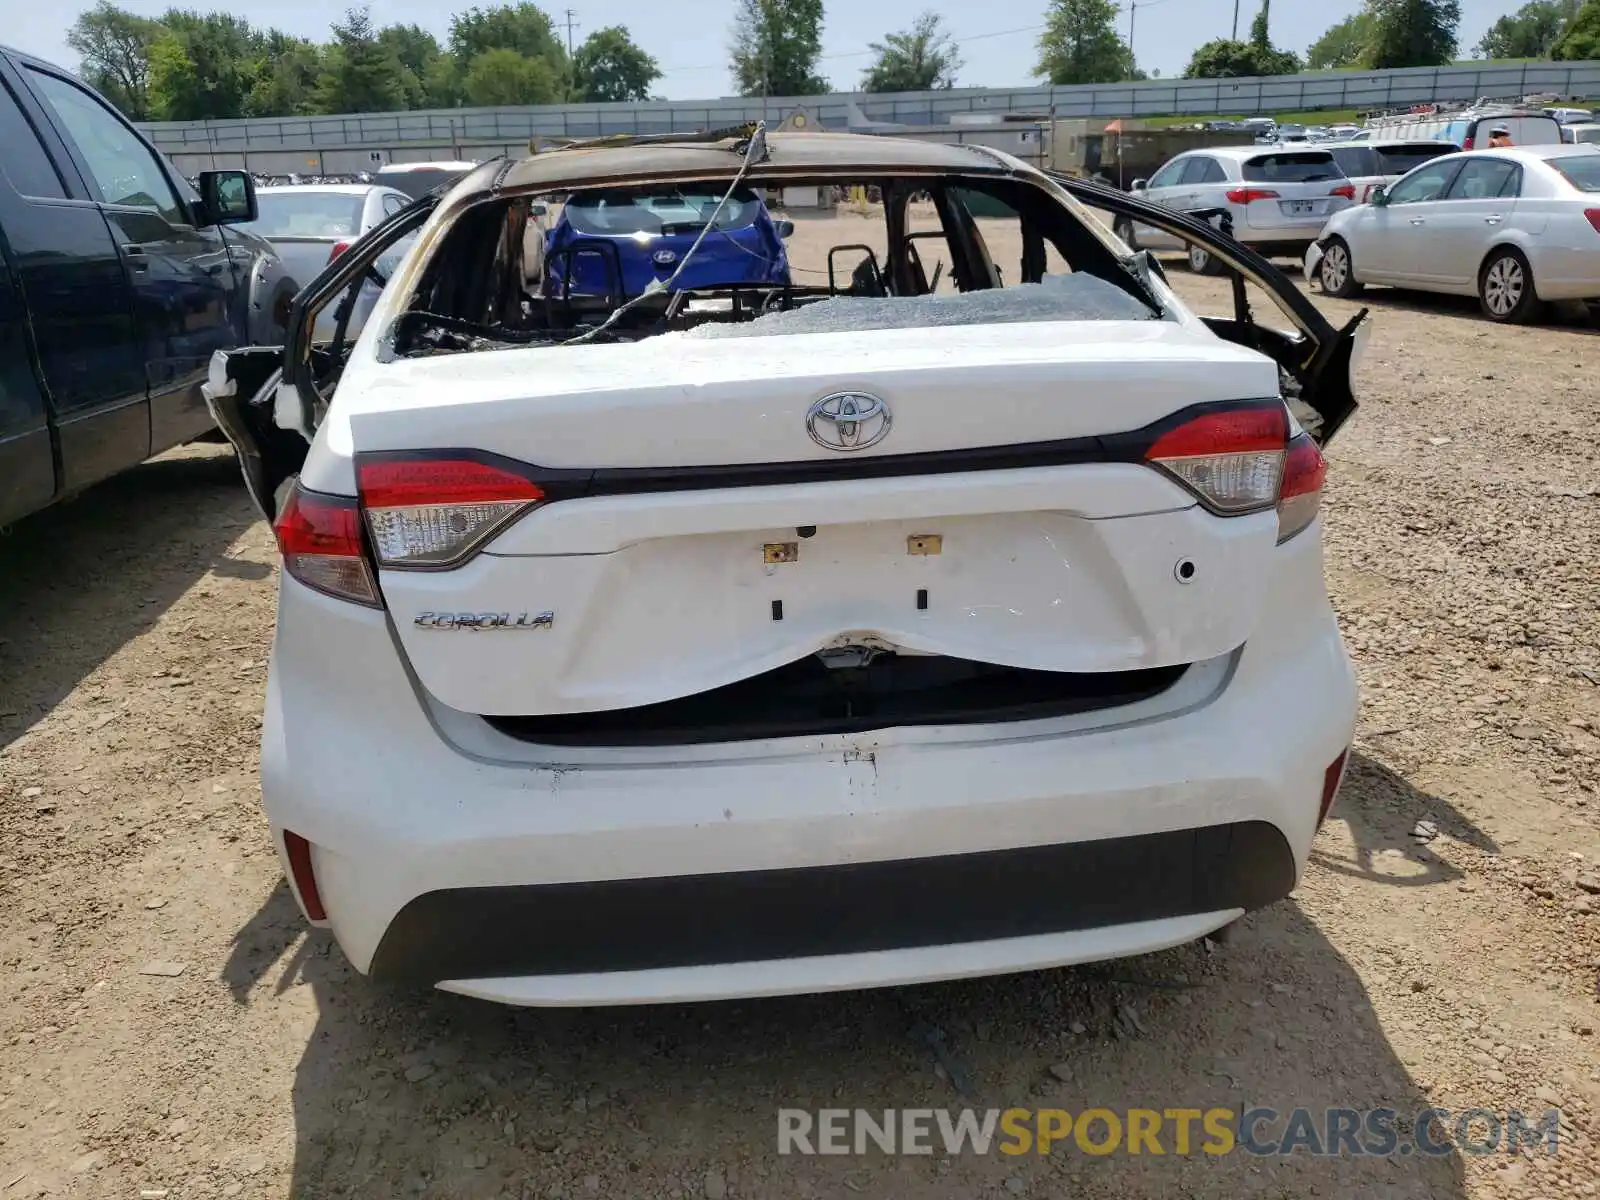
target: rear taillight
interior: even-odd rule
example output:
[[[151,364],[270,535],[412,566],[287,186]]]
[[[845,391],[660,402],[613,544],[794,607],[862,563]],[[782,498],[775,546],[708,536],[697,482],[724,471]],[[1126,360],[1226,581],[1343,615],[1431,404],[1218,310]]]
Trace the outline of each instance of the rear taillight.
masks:
[[[273,525],[286,571],[303,584],[325,594],[373,607],[382,607],[371,568],[363,551],[359,510],[355,500],[308,491],[296,485]]]
[[[1330,196],[1343,197],[1354,202],[1355,198],[1355,188],[1353,184],[1347,183],[1347,184],[1335,187],[1330,191]]]
[[[1472,136],[1468,136],[1464,138],[1462,145],[1462,151],[1468,151],[1474,149],[1474,140]]]
[[[1280,401],[1255,406],[1227,408],[1201,413],[1162,433],[1145,453],[1145,460],[1172,475],[1219,515],[1234,515],[1267,509],[1277,502],[1288,436],[1287,414]]]
[[[340,241],[333,246],[329,254],[328,263],[332,262],[338,258],[350,248],[351,243],[346,241]]]
[[[358,486],[372,544],[379,564],[386,567],[440,568],[458,565],[501,529],[544,499],[543,490],[518,473],[477,459],[442,456],[367,460],[358,463]]]
[[[1584,214],[1589,223],[1594,227],[1597,233],[1600,233],[1600,209],[1586,209]]]
[[[311,845],[303,836],[286,830],[283,837],[292,877],[306,915],[312,921],[326,921],[326,912],[315,877]]]
[[[1302,432],[1289,442],[1285,459],[1278,508],[1278,542],[1282,544],[1306,528],[1319,512],[1321,493],[1326,474],[1326,462],[1316,444]]]
[[[1280,194],[1274,190],[1251,188],[1247,187],[1229,190],[1225,193],[1227,201],[1234,204],[1246,205],[1257,200],[1280,198]]]
[[[1373,193],[1374,188],[1379,185],[1369,184],[1364,189],[1361,202],[1364,204],[1369,202]]]

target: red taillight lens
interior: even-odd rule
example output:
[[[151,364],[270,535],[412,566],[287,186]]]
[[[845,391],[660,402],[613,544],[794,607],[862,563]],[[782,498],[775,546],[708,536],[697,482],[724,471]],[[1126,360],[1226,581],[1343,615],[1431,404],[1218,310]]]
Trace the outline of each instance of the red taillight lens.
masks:
[[[1222,515],[1234,515],[1267,509],[1277,502],[1288,434],[1287,414],[1280,401],[1257,406],[1222,409],[1198,415],[1161,434],[1145,453],[1146,461],[1170,473],[1214,511]]]
[[[330,263],[338,258],[350,248],[351,243],[344,241],[340,241],[333,246],[331,250],[327,261]]]
[[[544,490],[514,471],[471,458],[419,457],[362,461],[358,465],[358,483],[373,548],[381,566],[444,568],[457,565],[507,524],[544,499]]]
[[[1229,190],[1225,195],[1228,202],[1235,204],[1246,205],[1256,200],[1271,199],[1278,199],[1280,194],[1274,190],[1251,188],[1247,187]]]
[[[1462,144],[1462,148],[1465,152],[1474,149],[1474,139],[1470,136],[1466,136]]]
[[[1326,768],[1324,778],[1317,822],[1319,827],[1326,819],[1334,802],[1341,783],[1349,752],[1347,748]]]
[[[1336,187],[1330,192],[1330,196],[1343,197],[1354,202],[1355,198],[1355,188],[1353,184],[1347,184]]]
[[[1278,510],[1278,543],[1282,544],[1309,526],[1319,511],[1321,493],[1326,474],[1326,462],[1317,446],[1306,434],[1302,433],[1290,441],[1286,452]]]
[[[356,500],[306,491],[296,484],[273,526],[286,570],[301,583],[329,595],[373,607],[382,607],[377,588],[362,547],[360,518]]]
[[[314,921],[326,920],[326,913],[315,878],[310,844],[304,837],[286,830],[283,835],[291,875],[307,917]]]
[[[1600,209],[1587,209],[1584,214],[1586,218],[1595,229],[1597,233],[1600,233]]]

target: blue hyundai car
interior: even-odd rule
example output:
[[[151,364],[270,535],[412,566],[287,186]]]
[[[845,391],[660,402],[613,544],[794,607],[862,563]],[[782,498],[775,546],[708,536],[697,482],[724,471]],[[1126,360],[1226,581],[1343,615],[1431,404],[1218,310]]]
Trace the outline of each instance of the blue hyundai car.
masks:
[[[652,281],[670,279],[703,230],[710,228],[673,290],[749,284],[783,286],[789,282],[789,267],[784,241],[794,230],[791,221],[775,221],[760,198],[746,187],[735,190],[717,215],[721,190],[676,185],[658,189],[632,189],[581,193],[568,198],[545,244],[544,291],[547,296],[601,296],[629,298],[642,294]]]

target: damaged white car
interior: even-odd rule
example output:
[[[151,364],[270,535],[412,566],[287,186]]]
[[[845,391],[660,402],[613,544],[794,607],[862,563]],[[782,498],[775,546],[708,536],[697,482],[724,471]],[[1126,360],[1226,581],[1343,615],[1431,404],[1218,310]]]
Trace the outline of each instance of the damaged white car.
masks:
[[[819,991],[1016,971],[1152,951],[1203,936],[1290,892],[1342,778],[1357,692],[1322,579],[1320,446],[1354,410],[1349,376],[1362,318],[1336,331],[1272,267],[1202,222],[1097,186],[1049,176],[986,147],[755,129],[730,136],[612,142],[485,164],[448,192],[396,215],[340,257],[296,300],[288,347],[232,352],[214,364],[211,400],[284,553],[262,744],[263,803],[296,897],[362,972],[516,1004],[618,1004]],[[630,295],[613,237],[571,250],[591,265],[545,264],[561,280],[530,280],[524,233],[533,206],[600,194],[620,211],[642,196],[778,194],[793,185],[880,202],[879,243],[831,246],[827,271],[753,284],[707,278],[688,250]],[[1174,297],[1155,261],[1116,242],[1081,201],[1204,245],[1238,275],[1232,314],[1201,319]],[[341,335],[354,298],[373,277],[385,290],[352,346]],[[1261,325],[1246,302],[1245,279],[1279,302],[1290,328]],[[415,232],[415,246],[388,279],[376,269],[387,247]],[[998,211],[1019,231],[1020,251],[1003,251],[988,232]],[[706,204],[686,219],[706,243],[722,234]],[[339,334],[313,345],[317,315],[332,305]]]

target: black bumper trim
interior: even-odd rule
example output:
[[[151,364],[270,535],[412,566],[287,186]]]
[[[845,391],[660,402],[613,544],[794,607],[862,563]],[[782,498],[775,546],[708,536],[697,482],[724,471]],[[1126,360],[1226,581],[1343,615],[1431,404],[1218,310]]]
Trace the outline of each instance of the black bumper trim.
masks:
[[[374,978],[430,984],[444,980],[653,969],[919,947],[1072,931],[1235,908],[1256,909],[1288,895],[1296,880],[1294,858],[1282,835],[1269,823],[1255,821],[1130,837],[937,857],[817,867],[542,885],[450,889],[419,895],[395,915],[369,967]]]

